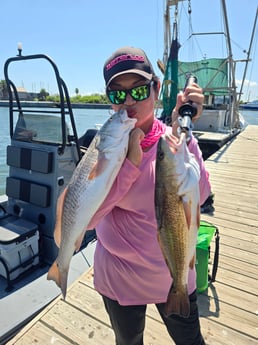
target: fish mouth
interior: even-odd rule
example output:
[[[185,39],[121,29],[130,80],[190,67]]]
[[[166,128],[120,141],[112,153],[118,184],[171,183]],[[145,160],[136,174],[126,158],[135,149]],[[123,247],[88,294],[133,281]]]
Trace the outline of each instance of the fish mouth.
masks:
[[[134,124],[134,126],[137,120],[137,117],[136,119],[132,113],[130,113],[127,109],[124,109],[120,110],[120,115],[121,113],[120,118],[121,122],[127,124]]]
[[[136,118],[137,113],[136,110],[132,109],[126,109],[127,114],[129,118]]]

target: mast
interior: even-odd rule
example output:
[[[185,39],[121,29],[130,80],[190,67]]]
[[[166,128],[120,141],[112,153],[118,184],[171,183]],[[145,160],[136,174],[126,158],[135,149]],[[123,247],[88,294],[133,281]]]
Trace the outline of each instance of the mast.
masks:
[[[178,2],[183,0],[177,0],[171,1],[167,0],[164,18],[164,47],[163,64],[158,62],[159,67],[163,71],[164,75],[161,92],[162,98],[163,110],[161,118],[162,121],[168,123],[171,121],[171,113],[176,104],[177,95],[178,91],[178,52],[179,48],[178,37],[177,19],[178,13]],[[174,6],[175,10],[174,15],[173,30],[171,35],[170,10],[170,6]]]
[[[173,36],[171,32],[171,21],[170,12],[172,7],[176,8],[175,9],[175,17],[177,17],[178,13],[177,7],[180,2],[187,1],[185,0],[166,0],[165,3],[164,22],[164,44],[163,61],[164,67],[166,66],[169,55],[169,53],[171,49],[172,40],[172,36],[175,37],[174,36],[174,29],[173,32]],[[174,21],[173,25],[173,29],[175,27]],[[177,18],[175,18],[175,21],[177,21]]]
[[[225,0],[221,0],[221,4],[222,6],[224,23],[226,34],[226,40],[228,51],[228,59],[229,73],[228,78],[229,76],[229,86],[230,90],[229,94],[233,95],[232,96],[230,100],[229,98],[229,105],[232,104],[232,105],[233,106],[228,108],[231,109],[231,113],[229,114],[230,118],[230,128],[233,128],[235,123],[238,122],[239,115],[237,111],[237,96],[236,91],[235,70],[235,63],[233,59],[233,56],[231,44],[231,39],[229,29],[227,11],[226,5],[226,1]]]
[[[171,36],[170,17],[170,10],[169,1],[167,0],[165,5],[164,22],[164,46],[163,59],[163,63],[164,67],[166,66],[168,58],[169,51],[171,44]]]
[[[245,67],[242,80],[241,86],[239,94],[238,102],[240,102],[241,97],[244,84],[244,83],[246,76],[247,71],[248,63],[250,60],[250,56],[253,43],[254,36],[255,34],[257,21],[258,13],[258,8],[257,6],[256,13],[253,28],[251,37],[249,47],[247,52],[247,56],[246,60]]]

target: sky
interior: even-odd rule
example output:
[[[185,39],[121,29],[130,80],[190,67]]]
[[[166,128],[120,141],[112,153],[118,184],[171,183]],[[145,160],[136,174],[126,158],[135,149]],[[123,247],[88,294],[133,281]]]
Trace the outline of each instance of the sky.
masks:
[[[143,48],[152,62],[157,74],[163,78],[156,65],[157,60],[163,58],[164,40],[164,28],[163,24],[164,6],[164,0],[132,0],[128,1],[114,0],[18,0],[6,1],[2,0],[0,28],[1,33],[0,66],[0,79],[4,79],[3,67],[6,60],[17,54],[17,43],[22,43],[22,55],[43,53],[51,57],[57,65],[61,76],[67,86],[72,97],[77,87],[80,94],[104,93],[104,83],[102,71],[104,62],[117,48],[127,45]],[[243,2],[239,0],[226,0],[234,60],[239,60],[247,57],[243,50],[248,50],[257,6],[257,0],[250,0]],[[12,62],[10,66],[10,77],[15,78],[18,86],[22,86],[28,91],[39,92],[42,87],[52,94],[55,93],[54,81],[49,76],[48,70],[44,63],[39,66],[23,64],[16,68]],[[192,28],[193,32],[208,31],[222,31],[222,22],[219,1],[215,0],[191,0],[192,12]],[[182,46],[179,53],[186,58],[205,57],[219,57],[221,52],[221,36],[218,43],[213,36],[206,42],[197,43],[197,49],[188,43],[189,23],[182,20],[179,24],[180,35],[179,39]],[[247,100],[258,99],[258,54],[257,43],[258,29],[257,27],[251,56],[253,60],[249,65],[246,77],[248,81],[242,99]],[[238,83],[242,80],[244,63],[237,63],[236,72],[236,78]],[[184,1],[184,6],[180,13],[187,14],[188,1]]]

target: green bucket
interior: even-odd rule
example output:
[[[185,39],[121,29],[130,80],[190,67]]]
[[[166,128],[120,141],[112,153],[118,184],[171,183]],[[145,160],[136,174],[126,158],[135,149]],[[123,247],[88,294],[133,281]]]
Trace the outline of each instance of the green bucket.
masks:
[[[197,276],[196,278],[197,292],[200,293],[204,292],[208,287],[208,266],[210,255],[210,244],[215,233],[217,228],[213,225],[205,221],[201,221],[200,226],[198,232],[198,238],[196,248],[196,264],[195,264]]]

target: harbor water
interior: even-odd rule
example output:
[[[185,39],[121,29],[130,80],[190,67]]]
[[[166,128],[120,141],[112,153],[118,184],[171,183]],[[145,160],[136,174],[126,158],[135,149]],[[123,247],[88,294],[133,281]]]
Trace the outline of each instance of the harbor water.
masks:
[[[92,128],[96,128],[96,125],[104,123],[110,115],[110,111],[107,109],[99,109],[74,109],[73,111],[78,137],[82,136],[86,131],[88,129]],[[1,145],[0,154],[0,195],[5,194],[5,188],[6,178],[8,174],[8,167],[6,164],[6,146],[10,143],[9,126],[9,108],[4,107],[0,107],[0,119],[1,123],[0,130]],[[258,125],[258,111],[242,110],[241,112],[246,122],[251,125]]]

